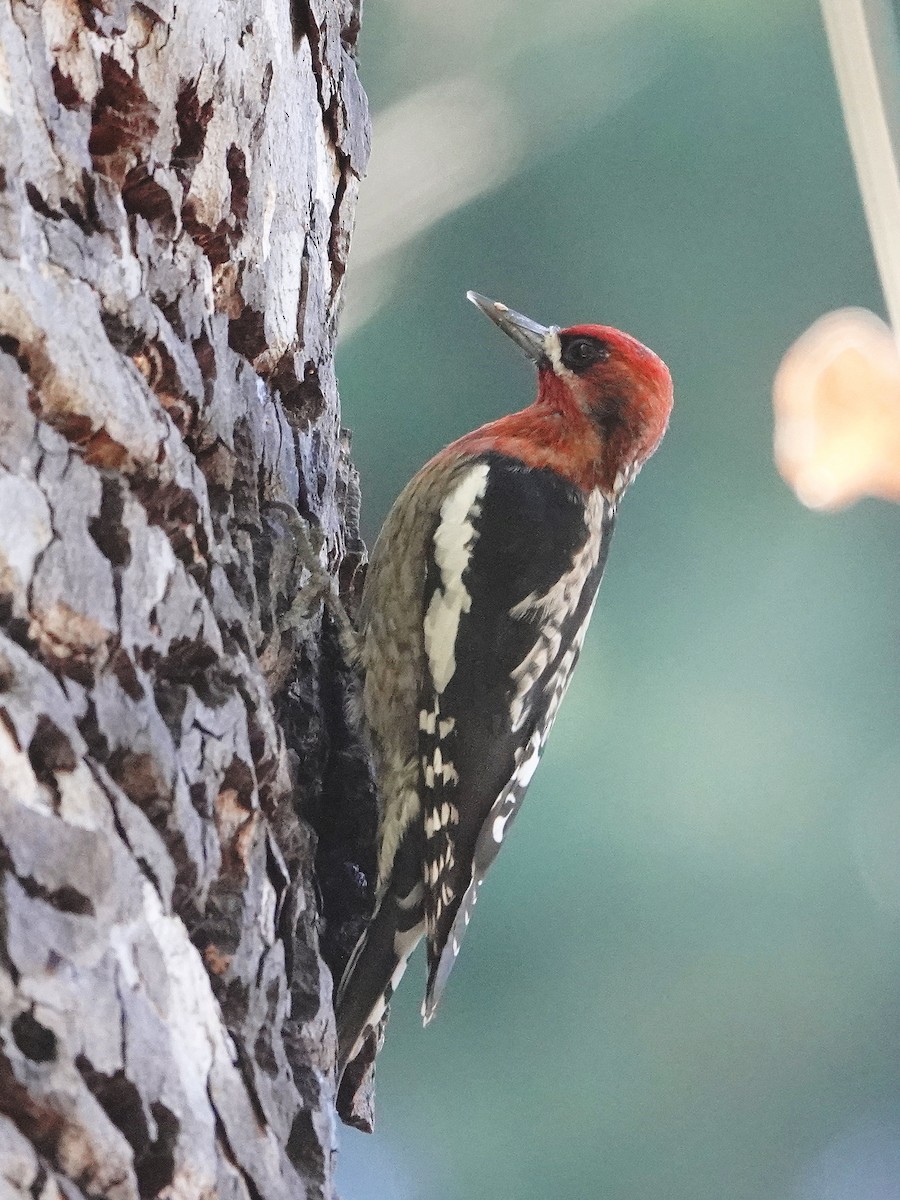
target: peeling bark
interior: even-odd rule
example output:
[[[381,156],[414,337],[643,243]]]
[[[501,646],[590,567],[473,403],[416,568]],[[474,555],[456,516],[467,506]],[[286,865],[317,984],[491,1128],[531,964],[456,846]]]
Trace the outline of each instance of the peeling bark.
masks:
[[[280,503],[292,504],[321,531],[322,559],[351,593],[361,557],[355,476],[340,423],[332,350],[353,213],[368,150],[368,119],[353,54],[359,14],[355,0],[193,2],[166,0],[0,0],[0,1195],[16,1197],[331,1197],[335,1052],[330,973],[320,952],[314,862],[318,851],[329,956],[338,967],[363,918],[373,818],[368,763],[341,719],[347,676],[318,608],[300,628],[281,628],[303,575]]]

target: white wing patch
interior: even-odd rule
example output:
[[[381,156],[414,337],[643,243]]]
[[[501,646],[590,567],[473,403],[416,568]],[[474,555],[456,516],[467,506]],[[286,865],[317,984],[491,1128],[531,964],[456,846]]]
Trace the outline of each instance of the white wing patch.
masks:
[[[479,463],[466,473],[442,502],[439,522],[433,538],[435,560],[440,571],[442,586],[436,588],[424,618],[424,635],[425,649],[435,689],[438,694],[444,691],[456,669],[455,648],[461,615],[471,609],[471,597],[463,581],[477,534],[474,524],[481,512],[481,502],[486,491],[489,469],[488,463]]]

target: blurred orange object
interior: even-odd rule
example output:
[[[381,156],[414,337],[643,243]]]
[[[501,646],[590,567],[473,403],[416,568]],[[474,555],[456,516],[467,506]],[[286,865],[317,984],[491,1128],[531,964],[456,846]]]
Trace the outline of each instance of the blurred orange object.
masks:
[[[869,494],[900,502],[900,351],[889,326],[867,310],[850,308],[825,315],[797,340],[783,358],[774,381],[775,459],[780,472],[802,502],[812,508],[839,508]]]

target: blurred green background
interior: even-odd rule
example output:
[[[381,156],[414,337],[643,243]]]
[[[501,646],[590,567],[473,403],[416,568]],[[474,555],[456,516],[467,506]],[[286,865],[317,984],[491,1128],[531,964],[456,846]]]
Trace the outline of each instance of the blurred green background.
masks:
[[[625,327],[667,359],[676,383],[676,411],[664,445],[626,499],[584,657],[509,845],[497,862],[436,1022],[423,1033],[418,1015],[425,967],[417,954],[397,998],[378,1072],[378,1129],[371,1140],[342,1129],[339,1183],[345,1200],[581,1200],[896,1200],[900,1195],[900,637],[900,510],[872,501],[830,516],[803,510],[772,467],[770,383],[784,349],[820,314],[848,303],[883,308],[815,0],[614,0],[601,4],[532,0],[383,0],[366,6],[359,57],[376,118],[372,172],[362,191],[338,364],[344,408],[363,482],[365,532],[370,542],[400,487],[442,443],[531,399],[534,381],[525,359],[464,300],[470,286],[549,324],[593,320]]]

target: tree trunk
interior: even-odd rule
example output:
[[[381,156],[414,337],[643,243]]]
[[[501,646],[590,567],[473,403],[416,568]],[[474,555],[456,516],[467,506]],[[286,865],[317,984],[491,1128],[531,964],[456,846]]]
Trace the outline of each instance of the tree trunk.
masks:
[[[304,816],[319,820],[323,892],[335,915],[326,929],[335,961],[347,952],[365,902],[365,881],[355,867],[371,834],[371,793],[364,758],[341,723],[341,699],[348,679],[317,607],[307,622],[283,621],[302,577],[284,504],[295,506],[322,531],[322,557],[349,587],[362,554],[356,530],[355,480],[341,428],[331,352],[353,211],[369,143],[366,107],[353,56],[359,1],[205,0],[0,0],[0,1068],[0,1195],[16,1197],[291,1197],[332,1195],[334,1052],[331,976],[319,951],[313,866],[317,843]]]

